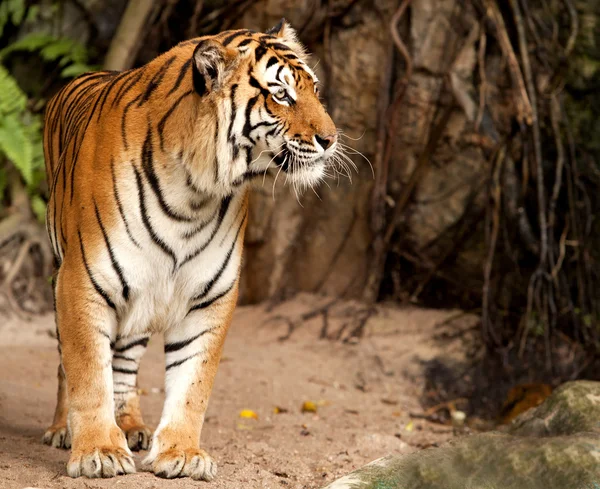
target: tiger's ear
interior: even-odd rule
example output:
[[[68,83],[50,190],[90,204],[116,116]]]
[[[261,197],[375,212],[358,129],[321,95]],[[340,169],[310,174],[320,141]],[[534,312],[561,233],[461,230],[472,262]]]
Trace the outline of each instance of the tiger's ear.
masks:
[[[193,82],[195,90],[200,96],[213,92],[221,87],[228,74],[234,69],[237,63],[237,51],[226,47],[216,40],[207,39],[200,42],[196,47],[194,51],[192,60]]]
[[[269,34],[278,38],[300,57],[302,59],[306,62],[306,49],[298,39],[297,33],[283,17],[276,25],[266,31],[266,34]]]

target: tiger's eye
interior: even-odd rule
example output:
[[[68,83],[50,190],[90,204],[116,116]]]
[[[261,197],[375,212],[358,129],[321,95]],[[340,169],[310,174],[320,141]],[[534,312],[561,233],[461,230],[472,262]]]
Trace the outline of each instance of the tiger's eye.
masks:
[[[283,88],[281,88],[277,90],[274,95],[278,98],[280,99],[284,98],[287,94],[287,91]]]

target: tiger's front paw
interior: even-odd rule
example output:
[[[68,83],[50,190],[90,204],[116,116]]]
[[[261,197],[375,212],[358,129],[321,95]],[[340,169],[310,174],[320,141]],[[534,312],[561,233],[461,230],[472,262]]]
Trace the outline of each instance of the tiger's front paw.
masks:
[[[196,480],[212,481],[216,477],[217,471],[217,464],[204,450],[198,449],[180,449],[175,448],[159,453],[154,460],[145,459],[145,463],[151,463],[152,471],[158,476],[164,478],[189,477]]]
[[[74,478],[82,476],[90,478],[97,478],[101,477],[106,478],[126,474],[135,473],[136,471],[134,462],[130,453],[123,449],[117,446],[103,446],[93,448],[89,450],[82,450],[72,453],[71,457],[67,465],[67,471],[69,476]]]
[[[71,439],[66,424],[64,425],[53,425],[47,429],[42,439],[42,442],[47,445],[57,448],[63,448],[67,449],[71,447]]]

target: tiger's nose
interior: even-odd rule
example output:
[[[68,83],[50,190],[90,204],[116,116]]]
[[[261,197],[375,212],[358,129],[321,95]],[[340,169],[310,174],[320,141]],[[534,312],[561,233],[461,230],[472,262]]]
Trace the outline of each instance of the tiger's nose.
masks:
[[[329,148],[336,142],[337,138],[337,134],[333,135],[324,135],[326,136],[315,135],[315,138],[318,144],[325,150]]]

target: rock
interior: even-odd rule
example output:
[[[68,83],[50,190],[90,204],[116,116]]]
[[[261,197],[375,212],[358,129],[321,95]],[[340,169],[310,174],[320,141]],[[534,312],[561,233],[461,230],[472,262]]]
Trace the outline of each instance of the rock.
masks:
[[[600,434],[600,382],[584,381],[567,382],[561,386],[541,405],[536,409],[532,409],[524,413],[509,426],[508,431],[512,434],[523,436],[535,436],[540,437],[570,435],[586,432]]]
[[[469,488],[502,489],[581,489],[600,487],[600,382],[579,381],[566,383],[555,391],[542,405],[522,415],[503,433],[494,432],[474,435],[454,440],[443,447],[426,450],[403,456],[390,456],[379,459],[332,483],[325,489],[465,489]]]

